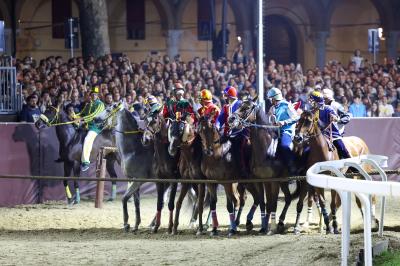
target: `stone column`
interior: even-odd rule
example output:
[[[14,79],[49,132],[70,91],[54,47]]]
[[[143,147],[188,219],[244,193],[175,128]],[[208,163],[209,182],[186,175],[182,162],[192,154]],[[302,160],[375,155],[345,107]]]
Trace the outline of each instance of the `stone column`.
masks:
[[[390,59],[396,59],[398,55],[398,46],[400,38],[400,31],[387,31],[386,37],[386,41],[387,57]]]
[[[317,66],[322,69],[325,65],[326,57],[326,43],[327,39],[329,36],[329,32],[327,31],[316,31],[314,37],[314,43],[316,50],[316,66]]]
[[[183,31],[178,29],[170,29],[172,30],[168,30],[167,43],[167,53],[168,55],[171,59],[179,53],[180,44]]]
[[[108,16],[107,5],[106,0],[80,0],[79,3],[80,28],[81,32],[82,48],[82,54],[84,58],[91,56],[97,57],[105,55],[110,53],[110,43],[108,27]]]

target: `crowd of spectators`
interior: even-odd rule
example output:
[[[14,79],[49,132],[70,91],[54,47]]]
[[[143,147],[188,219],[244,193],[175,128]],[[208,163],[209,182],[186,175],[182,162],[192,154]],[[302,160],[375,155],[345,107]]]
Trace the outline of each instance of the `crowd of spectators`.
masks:
[[[256,84],[256,62],[253,54],[244,55],[243,48],[240,44],[231,59],[213,60],[195,57],[190,61],[184,62],[179,55],[173,58],[166,56],[150,55],[142,62],[131,62],[129,58],[123,55],[115,56],[109,55],[99,58],[90,58],[86,60],[79,58],[65,60],[61,57],[53,56],[37,61],[28,57],[16,61],[18,79],[22,85],[24,104],[20,117],[21,121],[33,121],[50,106],[61,102],[65,105],[71,105],[78,113],[88,100],[91,87],[100,86],[100,97],[107,105],[122,99],[129,105],[142,104],[147,95],[152,94],[162,102],[173,96],[175,83],[179,81],[185,88],[185,97],[191,101],[195,110],[200,107],[198,97],[201,89],[207,88],[214,94],[214,103],[221,106],[224,102],[222,91],[230,84],[238,89],[240,97],[248,96],[255,97],[257,93]],[[279,64],[271,59],[265,67],[265,91],[274,86],[282,90],[283,96],[289,101],[296,102],[301,100],[303,108],[307,109],[307,100],[309,92],[315,89],[320,90],[327,88],[334,91],[335,99],[354,117],[383,117],[400,116],[400,67],[395,60],[387,60],[382,64],[374,64],[362,58],[358,50],[353,57],[345,64],[335,61],[329,61],[323,69],[316,68],[303,71],[299,64]]]

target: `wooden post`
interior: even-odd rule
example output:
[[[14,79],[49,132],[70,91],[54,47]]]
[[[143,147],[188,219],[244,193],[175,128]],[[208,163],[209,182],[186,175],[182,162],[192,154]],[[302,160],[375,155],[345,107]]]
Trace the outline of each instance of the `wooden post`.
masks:
[[[95,208],[101,208],[103,207],[104,189],[104,181],[98,181],[97,184],[96,193],[95,204]],[[102,157],[100,165],[100,171],[99,178],[105,178],[106,172],[106,159],[102,159],[104,158]]]

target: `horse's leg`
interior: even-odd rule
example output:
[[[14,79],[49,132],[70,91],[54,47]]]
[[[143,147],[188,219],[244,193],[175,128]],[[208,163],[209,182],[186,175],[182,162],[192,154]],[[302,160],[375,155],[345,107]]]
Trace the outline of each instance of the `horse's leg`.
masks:
[[[300,225],[300,221],[301,213],[303,208],[304,200],[307,195],[309,191],[308,187],[308,183],[305,181],[301,181],[300,184],[301,185],[299,198],[297,204],[296,209],[297,213],[296,216],[296,220],[294,228],[294,234],[300,234],[301,230]]]
[[[133,195],[134,204],[135,208],[135,227],[134,225],[133,231],[135,232],[137,231],[139,226],[141,222],[140,209],[140,189],[138,188]]]
[[[246,223],[246,229],[247,231],[251,231],[253,227],[251,220],[255,210],[259,204],[260,207],[261,223],[261,228],[259,232],[259,233],[264,234],[268,233],[267,232],[267,226],[265,214],[265,209],[264,194],[263,185],[255,184],[247,184],[246,187],[252,196],[254,200],[252,208],[251,208],[247,217],[248,219]]]
[[[304,228],[308,228],[311,223],[312,219],[313,209],[312,204],[313,206],[313,198],[314,198],[313,194],[313,190],[311,186],[308,187],[310,187],[308,191],[307,202],[307,216],[306,221],[303,225]]]
[[[339,234],[338,227],[338,225],[336,215],[337,210],[336,199],[338,196],[336,191],[335,190],[331,190],[331,205],[330,203],[331,211],[332,221],[333,233],[335,234]]]
[[[67,199],[68,205],[72,205],[74,201],[73,200],[72,195],[70,190],[69,185],[67,180],[64,180],[63,182]],[[64,176],[66,177],[70,177],[73,169],[73,165],[71,162],[67,161],[65,161],[64,164]]]
[[[168,233],[171,234],[172,234],[174,218],[173,214],[175,205],[175,198],[177,190],[177,183],[172,183],[171,185],[171,189],[170,196],[168,204],[169,214],[169,218]]]
[[[75,201],[74,204],[79,204],[80,202],[80,191],[79,184],[77,180],[74,180],[75,197]],[[73,168],[74,175],[75,177],[79,177],[80,175],[80,163],[76,161],[72,164],[74,165]]]
[[[187,193],[190,202],[192,203],[192,214],[189,225],[189,228],[193,228],[197,220],[198,212],[199,212],[198,207],[198,186],[193,184],[190,186],[189,184],[188,195]]]
[[[371,218],[372,223],[371,227],[374,229],[380,228],[379,227],[379,221],[376,217],[376,195],[372,195],[371,198],[371,212],[372,220]]]
[[[203,184],[199,184],[198,187],[198,196],[197,201],[198,211],[198,229],[196,234],[199,235],[203,234],[203,225],[202,218],[204,207],[205,189],[205,185]]]
[[[269,182],[271,183],[266,183],[266,193],[267,203],[266,218],[267,222],[269,220],[269,216],[271,216],[271,227],[268,233],[270,235],[275,233],[277,225],[276,224],[276,215],[277,205],[279,193],[279,184],[276,182]]]
[[[175,236],[178,232],[177,230],[179,223],[179,218],[180,212],[182,205],[182,203],[187,193],[190,186],[191,185],[187,183],[183,183],[181,186],[181,189],[180,194],[176,203],[175,219],[173,225],[173,230],[172,232]]]
[[[284,228],[284,223],[287,211],[290,205],[292,199],[291,198],[289,187],[289,184],[286,182],[281,182],[280,185],[281,189],[284,194],[285,200],[285,204],[281,214],[279,218],[279,224],[278,222],[277,232],[281,234],[284,232],[285,226]]]
[[[108,173],[111,178],[117,178],[117,176],[116,172],[114,168],[115,160],[114,156],[110,156],[112,157],[107,158],[106,163],[106,168]],[[112,186],[111,195],[108,201],[114,201],[116,198],[117,190],[117,186],[116,181],[112,181]]]
[[[233,185],[231,184],[224,184],[224,186],[226,197],[226,204],[227,210],[229,214],[230,226],[230,228],[228,236],[232,236],[236,234],[237,234],[237,226],[235,220],[235,206],[234,208],[236,199],[234,195],[233,189]]]
[[[134,182],[133,182],[131,186],[129,188],[125,193],[122,199],[123,210],[123,214],[124,228],[125,232],[128,232],[130,228],[130,226],[128,222],[129,218],[127,203],[129,199],[133,195],[134,195],[136,191],[138,192],[140,185],[140,183]],[[135,204],[136,210],[138,210],[138,207],[136,207],[136,201]],[[138,222],[137,220],[136,223]]]
[[[238,189],[239,197],[239,207],[236,211],[236,217],[235,222],[238,227],[240,224],[240,219],[243,209],[245,202],[246,195],[245,192],[246,187],[242,184],[238,184],[237,191]]]
[[[157,233],[159,226],[160,228],[161,220],[161,212],[163,207],[164,197],[165,187],[166,187],[164,183],[158,183],[156,184],[157,192],[157,210],[156,212],[154,225],[152,229],[153,234],[154,233]]]
[[[329,216],[326,209],[326,201],[324,195],[324,189],[319,188],[315,190],[317,192],[319,196],[319,200],[321,208],[321,212],[323,217],[326,228],[326,233],[328,234],[330,233]],[[320,228],[320,229],[322,233],[322,228]],[[333,200],[335,200],[334,198]]]
[[[210,211],[212,222],[212,227],[213,227],[210,235],[213,236],[219,235],[217,230],[219,225],[217,217],[216,208],[217,199],[216,186],[215,184],[209,184],[207,185],[210,196]]]

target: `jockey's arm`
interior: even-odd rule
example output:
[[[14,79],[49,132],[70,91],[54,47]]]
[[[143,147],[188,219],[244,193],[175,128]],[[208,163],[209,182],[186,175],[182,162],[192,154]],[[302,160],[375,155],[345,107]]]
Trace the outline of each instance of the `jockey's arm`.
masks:
[[[224,115],[224,110],[222,107],[222,109],[219,113],[216,119],[216,123],[215,121],[216,126],[219,130],[221,129],[224,123],[224,119],[225,113]]]
[[[340,106],[337,111],[338,113],[339,119],[339,123],[345,125],[349,123],[350,121],[350,114],[346,112],[342,106]]]
[[[91,121],[103,111],[104,111],[105,107],[103,103],[99,104],[93,112],[81,118],[83,118],[83,119],[86,123]]]
[[[287,125],[289,124],[296,123],[299,119],[300,118],[297,112],[291,104],[290,103],[287,107],[287,111],[289,118],[283,121],[279,121],[283,123],[283,125]]]

